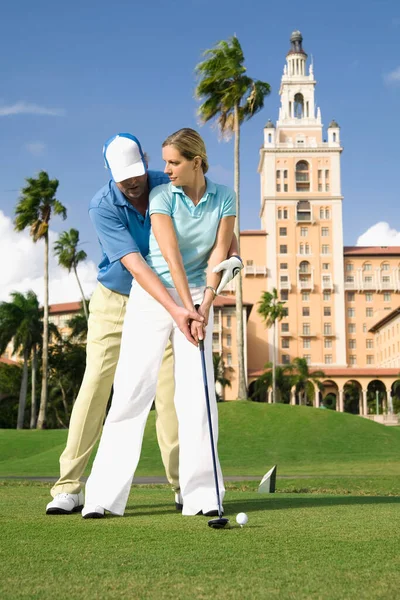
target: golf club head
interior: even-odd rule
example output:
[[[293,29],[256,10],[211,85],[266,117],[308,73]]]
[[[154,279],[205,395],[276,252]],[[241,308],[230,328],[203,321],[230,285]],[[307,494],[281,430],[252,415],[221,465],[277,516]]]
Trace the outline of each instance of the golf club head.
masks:
[[[226,528],[229,523],[229,519],[221,517],[218,518],[209,520],[208,522],[208,526],[215,529],[221,529]]]

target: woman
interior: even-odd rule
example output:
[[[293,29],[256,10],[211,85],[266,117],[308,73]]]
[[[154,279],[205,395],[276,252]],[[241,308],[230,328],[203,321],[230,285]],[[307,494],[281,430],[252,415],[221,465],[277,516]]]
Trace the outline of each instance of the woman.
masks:
[[[86,502],[81,516],[88,518],[103,516],[105,510],[123,516],[135,469],[139,460],[145,424],[155,395],[158,373],[166,344],[171,339],[174,354],[175,404],[179,425],[180,457],[179,477],[184,515],[213,514],[217,507],[200,358],[196,343],[204,338],[214,432],[217,439],[218,432],[212,357],[213,302],[220,275],[212,273],[213,267],[225,259],[232,240],[235,217],[235,195],[229,188],[216,184],[205,178],[208,164],[204,142],[197,132],[191,129],[182,129],[167,138],[163,144],[163,157],[171,183],[154,188],[150,195],[150,210],[152,230],[147,263],[168,290],[171,306],[156,301],[155,284],[151,281],[133,282],[125,319],[119,360],[114,383],[114,395],[92,471],[86,486]],[[203,321],[173,321],[177,306],[182,306],[192,316],[196,305]],[[217,459],[217,465],[222,497],[224,492],[220,465]]]

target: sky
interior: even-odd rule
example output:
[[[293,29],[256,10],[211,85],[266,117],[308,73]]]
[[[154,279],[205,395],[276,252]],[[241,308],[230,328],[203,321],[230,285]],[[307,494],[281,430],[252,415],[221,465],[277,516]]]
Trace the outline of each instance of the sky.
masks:
[[[28,233],[13,232],[14,209],[25,178],[35,176],[41,168],[60,181],[57,197],[68,209],[67,221],[54,217],[51,224],[53,241],[59,232],[76,227],[89,260],[80,270],[87,295],[93,290],[100,253],[96,236],[87,214],[88,203],[97,190],[108,181],[101,157],[105,139],[122,130],[136,134],[150,158],[150,168],[162,170],[161,143],[169,134],[184,126],[198,128],[206,141],[210,165],[210,177],[221,183],[233,185],[233,142],[220,142],[216,129],[208,124],[199,129],[194,92],[196,81],[194,69],[206,49],[236,33],[242,46],[249,76],[269,82],[272,88],[263,110],[243,126],[241,138],[241,229],[259,229],[260,187],[257,167],[265,122],[278,119],[279,85],[292,30],[302,31],[304,49],[313,60],[317,83],[316,98],[325,128],[333,118],[341,125],[344,240],[346,245],[400,245],[399,188],[395,174],[399,171],[400,103],[400,2],[393,0],[338,0],[333,4],[314,0],[273,3],[262,0],[179,0],[142,2],[91,0],[58,3],[48,0],[15,0],[1,5],[0,69],[0,254],[10,258],[0,283],[0,300],[7,300],[11,290],[34,289],[41,296],[43,247],[33,248]],[[78,289],[73,279],[52,260],[50,302],[79,300]]]

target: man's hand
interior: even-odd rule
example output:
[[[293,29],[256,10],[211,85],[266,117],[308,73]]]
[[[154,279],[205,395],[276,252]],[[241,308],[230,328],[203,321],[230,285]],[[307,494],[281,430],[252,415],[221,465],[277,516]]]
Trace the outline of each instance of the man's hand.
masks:
[[[221,280],[219,285],[217,289],[217,294],[221,293],[224,288],[240,271],[244,266],[241,260],[238,256],[233,256],[225,260],[220,263],[213,269],[213,273],[218,273],[223,271]]]
[[[171,313],[171,315],[177,324],[179,328],[188,340],[190,342],[196,346],[198,345],[198,341],[193,336],[191,332],[191,325],[194,321],[198,327],[202,327],[202,323],[204,322],[204,318],[196,311],[190,311],[180,306],[176,306]]]

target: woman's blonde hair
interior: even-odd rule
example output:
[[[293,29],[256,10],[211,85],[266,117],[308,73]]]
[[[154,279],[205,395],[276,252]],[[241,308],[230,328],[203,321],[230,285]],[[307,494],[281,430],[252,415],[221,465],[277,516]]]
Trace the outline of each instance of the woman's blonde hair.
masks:
[[[197,156],[201,158],[201,164],[204,175],[207,172],[209,167],[205,144],[202,138],[198,133],[198,132],[190,128],[183,128],[167,137],[167,139],[163,142],[162,147],[171,145],[177,148],[181,155],[188,160],[192,160]]]

